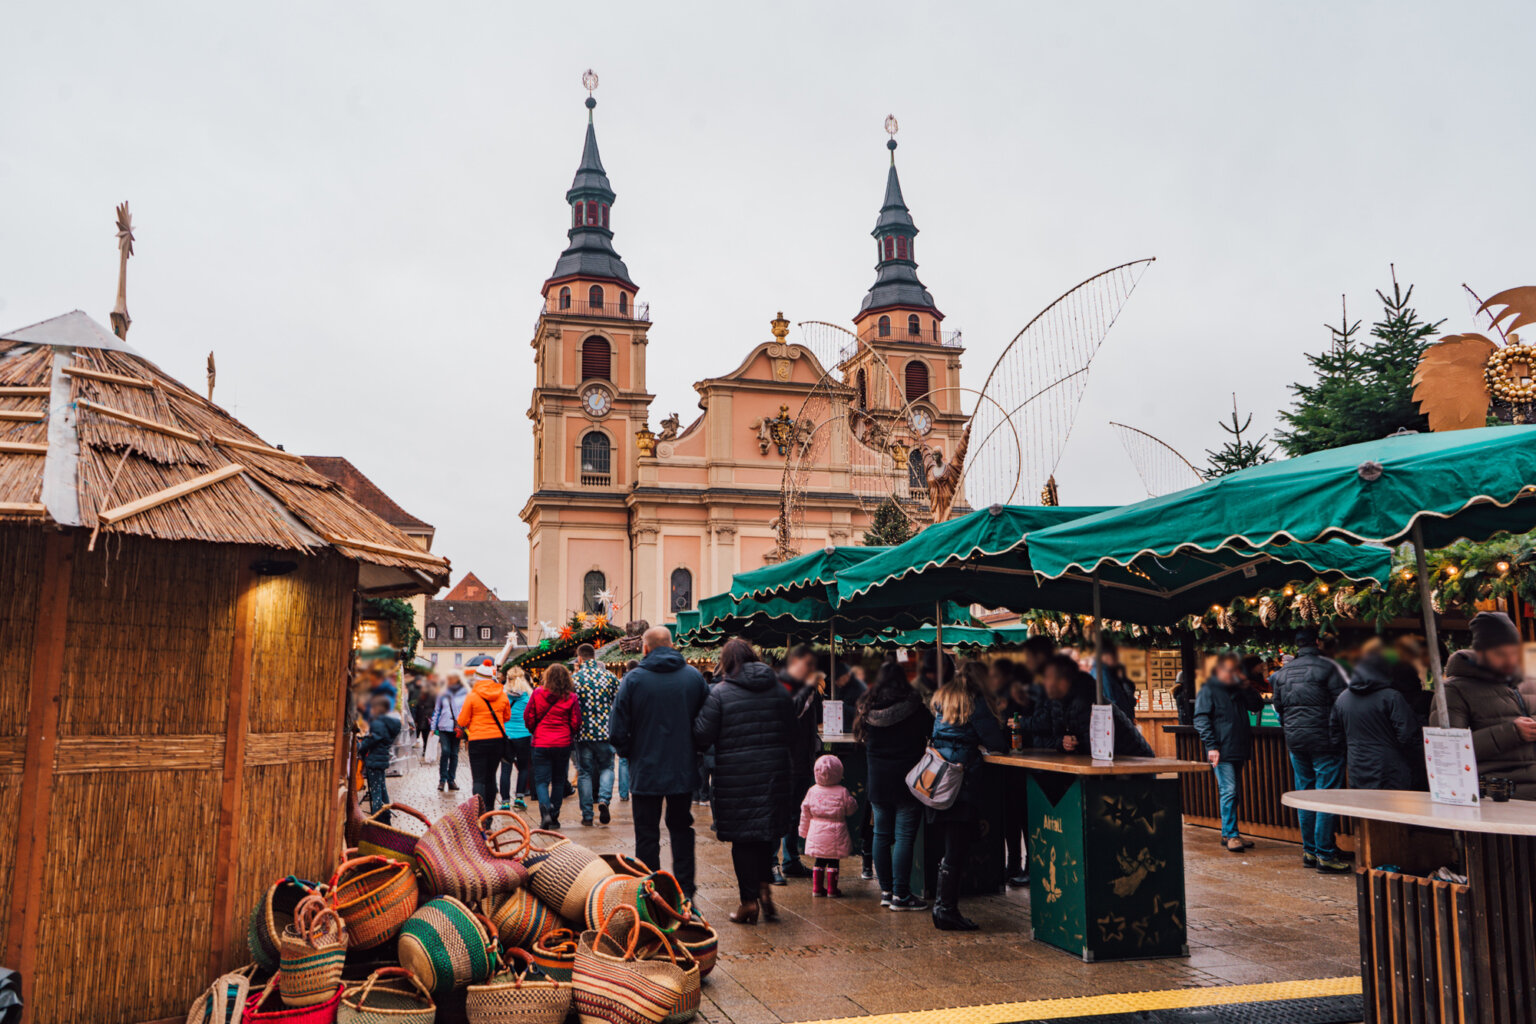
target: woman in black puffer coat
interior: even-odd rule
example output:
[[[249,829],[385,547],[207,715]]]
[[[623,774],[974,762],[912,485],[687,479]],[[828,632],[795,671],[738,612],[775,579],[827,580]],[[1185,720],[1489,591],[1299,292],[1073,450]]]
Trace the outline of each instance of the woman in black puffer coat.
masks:
[[[791,731],[794,715],[791,700],[771,668],[760,661],[749,643],[736,637],[725,644],[719,661],[723,678],[712,688],[692,727],[696,749],[714,748],[714,824],[719,839],[732,842],[732,856],[742,905],[729,917],[734,923],[753,924],[761,913],[767,921],[777,920],[770,884],[775,847],[791,826]]]
[[[874,816],[873,847],[874,868],[880,884],[882,905],[896,911],[927,910],[927,903],[911,891],[910,883],[915,839],[923,818],[923,807],[909,791],[904,777],[924,755],[934,718],[906,677],[905,669],[892,659],[882,663],[875,682],[859,702],[853,733],[866,747],[868,771],[868,793]]]

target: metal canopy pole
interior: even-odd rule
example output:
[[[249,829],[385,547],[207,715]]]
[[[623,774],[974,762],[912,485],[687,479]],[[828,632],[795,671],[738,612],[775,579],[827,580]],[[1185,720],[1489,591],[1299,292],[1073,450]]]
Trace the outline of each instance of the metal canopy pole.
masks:
[[[1411,538],[1415,556],[1422,615],[1424,623],[1432,679],[1434,686],[1434,725],[1443,728],[1449,725],[1440,650],[1438,645],[1437,626],[1420,522],[1416,520],[1413,525]]]
[[[829,635],[830,667],[830,699],[836,700],[837,689],[836,678],[836,651],[835,647],[836,635],[835,615],[830,618]]]
[[[1102,656],[1103,646],[1100,577],[1096,569],[1092,578],[1092,610],[1094,625],[1094,656],[1093,673],[1096,683],[1096,703],[1101,704],[1106,703],[1105,699]]]
[[[936,646],[936,674],[937,688],[941,689],[944,684],[944,667],[943,636],[942,632],[943,606],[942,602],[936,602],[935,628]]]

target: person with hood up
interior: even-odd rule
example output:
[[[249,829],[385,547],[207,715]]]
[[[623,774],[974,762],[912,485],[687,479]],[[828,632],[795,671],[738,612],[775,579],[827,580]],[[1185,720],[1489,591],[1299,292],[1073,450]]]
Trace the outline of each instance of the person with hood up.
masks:
[[[1472,729],[1474,749],[1480,777],[1500,777],[1512,780],[1515,799],[1536,800],[1536,717],[1536,686],[1524,678],[1522,637],[1513,622],[1502,612],[1482,612],[1471,620],[1472,648],[1453,653],[1445,668],[1446,699],[1450,727]]]
[[[1377,649],[1361,658],[1350,677],[1347,690],[1339,697],[1331,712],[1330,731],[1333,742],[1343,749],[1347,764],[1349,786],[1353,789],[1406,790],[1414,788],[1413,757],[1423,758],[1419,725],[1405,697],[1393,685],[1395,669],[1393,652]],[[1341,863],[1337,868],[1318,868],[1325,871],[1350,870],[1350,865]]]
[[[817,672],[817,657],[808,645],[798,645],[787,652],[780,679],[791,698],[794,712],[791,736],[791,809],[797,806],[814,781],[813,774],[814,763],[820,749],[818,728],[822,720],[823,697],[815,683]],[[800,858],[800,844],[794,823],[790,822],[784,836],[778,864],[773,875],[774,884],[785,886],[787,878],[811,877]]]
[[[1289,752],[1295,787],[1299,790],[1328,790],[1341,788],[1344,783],[1344,751],[1330,724],[1335,704],[1350,682],[1342,667],[1324,653],[1316,631],[1304,628],[1296,635],[1297,655],[1271,675],[1272,703],[1281,724]],[[1339,857],[1335,840],[1336,822],[1334,815],[1304,810],[1298,812],[1303,848],[1302,865],[1331,872],[1350,869]]]
[[[779,919],[771,888],[774,850],[789,827],[790,793],[790,733],[793,718],[792,701],[770,666],[762,662],[750,643],[734,637],[723,646],[719,662],[721,678],[711,689],[691,727],[695,748],[714,747],[713,819],[718,839],[732,843],[732,858],[741,904],[729,917],[736,924],[755,924],[760,915],[769,922]]]
[[[624,676],[615,698],[609,724],[609,741],[620,755],[629,758],[636,856],[652,870],[660,870],[660,824],[664,813],[671,842],[673,873],[685,895],[691,899],[695,890],[695,858],[692,797],[698,783],[693,725],[710,692],[702,676],[672,645],[671,633],[664,625],[649,628],[642,636],[643,657],[638,667]]]
[[[1239,830],[1237,809],[1240,797],[1241,770],[1252,753],[1252,727],[1248,714],[1262,711],[1263,701],[1259,694],[1251,689],[1240,671],[1240,661],[1236,655],[1228,653],[1217,658],[1214,674],[1202,686],[1196,699],[1194,725],[1204,746],[1215,776],[1218,790],[1223,844],[1229,852],[1240,853],[1252,846],[1252,842],[1243,838]]]
[[[459,728],[457,720],[470,693],[458,675],[450,675],[446,684],[438,695],[431,720],[431,729],[437,733],[440,743],[438,791],[449,790],[458,792],[457,775],[459,760]]]
[[[524,721],[531,734],[534,791],[541,810],[541,829],[558,830],[560,809],[570,790],[568,772],[571,752],[580,730],[581,710],[571,674],[564,664],[553,664],[544,670],[540,686],[532,693],[524,711]]]
[[[464,729],[467,739],[473,792],[480,799],[482,813],[496,808],[497,772],[506,750],[505,724],[510,715],[510,705],[503,687],[495,678],[495,668],[486,660],[472,666],[469,671],[475,679],[473,689],[458,713],[457,724]]]
[[[390,701],[387,695],[373,696],[371,722],[358,721],[359,737],[357,749],[363,764],[364,777],[368,787],[370,814],[376,814],[390,802],[387,787],[386,774],[390,765],[392,748],[401,731],[400,718],[389,714]],[[391,813],[385,811],[378,820],[385,825],[390,823]]]
[[[852,731],[866,749],[868,794],[873,814],[873,861],[881,893],[881,905],[895,911],[927,910],[927,902],[912,892],[911,879],[916,836],[923,817],[923,808],[906,786],[905,777],[923,756],[934,718],[910,683],[903,667],[892,658],[881,664],[873,685],[860,702]]]
[[[813,877],[813,897],[839,898],[843,895],[838,885],[841,859],[852,853],[852,838],[846,819],[858,811],[859,803],[841,783],[843,776],[843,764],[835,755],[825,754],[816,761],[813,771],[815,781],[802,802],[800,810],[799,834],[805,841],[806,852],[814,858]]]

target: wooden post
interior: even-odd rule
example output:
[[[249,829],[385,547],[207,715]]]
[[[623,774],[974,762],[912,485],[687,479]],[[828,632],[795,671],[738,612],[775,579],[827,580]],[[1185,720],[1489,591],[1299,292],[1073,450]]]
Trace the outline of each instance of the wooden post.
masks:
[[[34,623],[26,738],[9,922],[6,935],[5,957],[21,974],[22,999],[31,1016],[37,969],[37,944],[43,900],[42,887],[45,868],[67,632],[68,607],[76,537],[75,531],[49,529],[46,535]]]
[[[346,761],[349,748],[347,720],[351,699],[351,686],[354,668],[353,640],[359,625],[362,601],[354,583],[352,607],[348,630],[342,642],[343,671],[341,675],[341,691],[338,702],[331,776],[331,784],[345,787],[340,798],[333,800],[325,837],[328,851],[339,851],[345,844],[343,837],[345,821],[353,798],[351,778]]]
[[[233,631],[228,678],[223,772],[219,808],[208,973],[210,979],[226,971],[231,938],[240,933],[234,916],[241,908],[234,906],[233,887],[239,861],[240,830],[243,807],[243,776],[249,721],[255,623],[255,596],[256,578],[248,563],[242,562],[237,575]]]

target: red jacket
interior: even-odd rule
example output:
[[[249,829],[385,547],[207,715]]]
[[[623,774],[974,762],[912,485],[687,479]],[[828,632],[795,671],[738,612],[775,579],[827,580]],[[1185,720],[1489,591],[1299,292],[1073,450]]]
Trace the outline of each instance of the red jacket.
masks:
[[[553,701],[545,688],[541,687],[534,690],[524,710],[524,721],[532,735],[532,746],[536,748],[551,748],[572,747],[579,732],[581,717],[579,701],[574,691]]]

